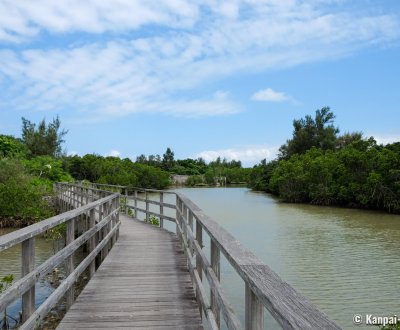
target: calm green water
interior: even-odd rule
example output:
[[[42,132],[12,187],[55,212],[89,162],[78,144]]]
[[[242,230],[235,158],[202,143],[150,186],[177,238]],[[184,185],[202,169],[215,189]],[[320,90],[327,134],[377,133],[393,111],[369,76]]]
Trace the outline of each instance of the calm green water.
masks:
[[[267,194],[253,192],[246,188],[185,188],[177,190],[187,196],[210,216],[249,248],[285,280],[345,329],[378,329],[374,327],[353,325],[353,314],[400,315],[400,216],[370,211],[281,203]],[[243,282],[225,261],[222,266],[222,282],[240,318],[244,320],[244,315],[239,311],[244,309],[244,287]],[[273,329],[277,327],[268,315],[265,322]]]
[[[18,280],[21,276],[21,244],[18,244],[13,247],[0,252],[0,278],[9,274],[14,274],[14,281]],[[36,266],[41,264],[54,254],[54,249],[56,248],[52,242],[38,236],[35,240],[35,262]],[[36,284],[36,299],[35,303],[38,307],[55,289],[48,283],[48,277],[45,277]],[[21,301],[19,299],[12,304],[7,309],[8,313],[16,318],[18,317],[18,313],[21,309]],[[6,228],[4,229],[0,228],[0,236],[8,233],[17,229]],[[15,323],[10,322],[12,326]]]

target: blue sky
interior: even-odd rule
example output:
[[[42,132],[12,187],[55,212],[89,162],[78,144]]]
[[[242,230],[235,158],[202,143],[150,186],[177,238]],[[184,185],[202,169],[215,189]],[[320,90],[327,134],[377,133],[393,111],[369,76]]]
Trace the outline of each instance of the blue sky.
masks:
[[[49,120],[59,115],[64,128],[69,130],[65,146],[69,154],[96,153],[102,155],[117,155],[134,159],[141,154],[161,154],[170,146],[177,158],[202,157],[209,161],[218,156],[242,160],[244,165],[251,166],[264,158],[274,159],[277,149],[292,135],[292,121],[327,105],[336,115],[336,124],[342,132],[361,131],[367,136],[374,136],[381,144],[400,140],[400,1],[292,0],[258,0],[202,1],[176,0],[138,1],[119,0],[111,1],[90,0],[50,1],[0,0],[0,133],[21,136],[21,116],[37,122],[43,118]]]

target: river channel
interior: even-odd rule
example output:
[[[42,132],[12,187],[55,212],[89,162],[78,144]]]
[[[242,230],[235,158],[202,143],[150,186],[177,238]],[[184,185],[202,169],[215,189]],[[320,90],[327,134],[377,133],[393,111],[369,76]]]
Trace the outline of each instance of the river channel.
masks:
[[[358,314],[364,317],[367,313],[379,316],[400,315],[400,216],[373,211],[282,203],[268,194],[254,192],[246,188],[183,188],[177,190],[187,196],[216,221],[250,249],[286,281],[345,329],[379,329],[373,326],[353,325],[353,315]],[[221,266],[223,284],[239,316],[243,321],[244,315],[240,311],[244,309],[244,287],[243,282],[225,261]],[[275,330],[276,324],[266,315],[266,326]]]

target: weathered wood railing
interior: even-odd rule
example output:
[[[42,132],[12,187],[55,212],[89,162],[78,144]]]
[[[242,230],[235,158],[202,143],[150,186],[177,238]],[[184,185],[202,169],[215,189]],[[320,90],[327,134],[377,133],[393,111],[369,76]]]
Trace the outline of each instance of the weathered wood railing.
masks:
[[[95,271],[95,261],[101,262],[118,237],[119,221],[119,194],[103,190],[63,183],[57,183],[55,187],[57,198],[57,204],[59,211],[63,213],[22,229],[0,236],[0,252],[18,244],[22,245],[21,253],[22,263],[21,278],[0,295],[0,314],[4,311],[7,306],[22,296],[22,324],[20,329],[33,329],[65,295],[67,310],[74,301],[74,290],[75,282],[82,273],[88,268],[90,279]],[[63,223],[66,223],[66,246],[48,259],[43,263],[35,268],[35,237]],[[49,297],[35,311],[35,284],[64,261],[66,277]],[[87,244],[88,255],[75,267],[74,254],[83,244]]]
[[[144,214],[144,221],[148,220],[151,215],[158,217],[162,228],[164,219],[176,223],[176,231],[186,256],[189,270],[196,289],[196,295],[201,311],[206,316],[210,329],[220,329],[221,315],[229,329],[241,329],[242,325],[235,313],[220,283],[220,258],[222,253],[233,268],[245,283],[245,329],[264,329],[264,309],[266,308],[283,329],[341,329],[336,324],[284,281],[263,262],[229,233],[203,212],[199,207],[186,197],[179,193],[155,190],[129,188],[130,195],[125,197],[127,201],[127,209],[133,209],[133,215],[140,220],[139,213]],[[207,258],[203,244],[206,240],[204,233],[208,235],[210,240],[210,259]],[[168,194],[173,196],[174,203],[166,203],[163,197]],[[209,299],[203,283],[205,278],[211,291]],[[165,208],[174,210],[175,216],[169,216],[165,214]],[[150,210],[149,204],[159,206],[159,212]],[[128,191],[127,187],[121,187],[122,191]],[[153,198],[158,194],[158,201]],[[137,206],[141,202],[144,207]],[[106,184],[103,188],[108,189]]]

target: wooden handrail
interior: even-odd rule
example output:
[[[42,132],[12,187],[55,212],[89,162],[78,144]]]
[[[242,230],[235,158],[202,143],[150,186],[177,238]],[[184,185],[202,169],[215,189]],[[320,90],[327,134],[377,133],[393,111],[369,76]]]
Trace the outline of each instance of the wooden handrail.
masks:
[[[260,306],[266,307],[276,321],[281,325],[283,329],[341,329],[338,326],[287,283],[285,282],[262,261],[217,223],[205,214],[200,208],[184,195],[177,193],[177,200],[191,210],[198,226],[205,230],[216,248],[220,250],[231,265],[244,281],[246,286],[246,309],[245,313],[246,317],[246,329],[263,329],[263,310]],[[199,258],[204,259],[200,253]],[[219,294],[217,289],[215,293]]]
[[[23,266],[21,278],[0,295],[0,314],[12,302],[17,298],[22,296],[22,324],[20,329],[33,329],[58,302],[66,293],[67,301],[67,309],[71,305],[74,299],[73,295],[75,282],[78,277],[85,269],[89,267],[89,276],[93,276],[95,269],[95,257],[100,256],[101,261],[117,239],[120,224],[119,219],[119,198],[120,194],[74,184],[64,183],[58,183],[54,185],[57,198],[57,207],[63,213],[14,232],[0,236],[0,252],[17,244],[22,243],[21,257]],[[66,246],[37,267],[34,267],[35,237],[63,223],[67,223],[67,231]],[[66,272],[67,277],[53,293],[40,306],[35,313],[35,283],[62,262],[66,262]],[[89,255],[74,269],[73,255],[76,250],[88,241]]]

